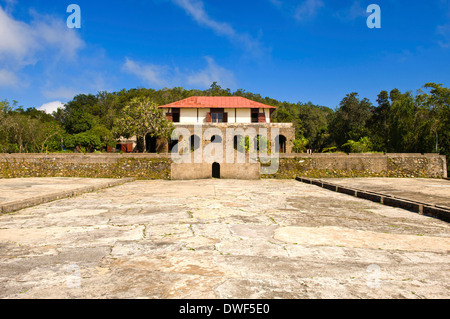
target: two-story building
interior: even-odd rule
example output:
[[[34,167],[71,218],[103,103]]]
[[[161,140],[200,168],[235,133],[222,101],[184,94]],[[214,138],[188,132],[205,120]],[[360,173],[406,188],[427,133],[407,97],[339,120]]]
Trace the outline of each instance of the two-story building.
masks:
[[[205,96],[195,96],[159,107],[175,127],[175,134],[178,139],[170,140],[158,138],[152,138],[149,134],[145,140],[147,153],[172,153],[171,178],[176,179],[227,178],[248,179],[259,179],[261,174],[273,174],[278,168],[278,153],[291,153],[295,136],[295,129],[292,123],[271,123],[271,115],[277,108],[241,97]],[[188,161],[180,162],[173,159],[179,155]],[[136,147],[136,140],[132,139],[121,143],[132,143]]]
[[[172,121],[175,127],[182,127],[190,130],[192,144],[201,137],[196,136],[194,128],[201,125],[202,129],[202,133],[209,128],[213,127],[221,130],[225,137],[227,128],[232,128],[236,129],[241,128],[245,130],[252,128],[258,131],[266,128],[269,139],[280,153],[291,153],[292,149],[292,144],[295,137],[295,130],[292,123],[271,123],[271,115],[276,109],[275,107],[247,99],[242,97],[204,96],[195,96],[172,103],[160,106],[163,111],[171,122]],[[147,137],[146,142],[148,153],[163,153],[171,151],[173,146],[176,145],[177,141],[167,141],[159,140],[155,138]],[[201,144],[205,145],[215,139],[202,134],[203,139]],[[279,134],[275,136],[271,136],[272,128],[276,128]],[[237,136],[234,136],[234,144],[236,145]]]
[[[237,123],[241,124],[260,123],[270,123],[271,114],[277,108],[260,103],[241,97],[219,97],[201,96],[199,97],[192,97],[166,105],[160,106],[166,113],[173,123],[187,124],[208,123]]]

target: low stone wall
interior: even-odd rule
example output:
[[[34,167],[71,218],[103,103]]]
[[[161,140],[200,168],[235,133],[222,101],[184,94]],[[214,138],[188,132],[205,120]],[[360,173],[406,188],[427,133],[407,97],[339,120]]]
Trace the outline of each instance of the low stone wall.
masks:
[[[172,169],[171,154],[133,154],[0,154],[0,178],[35,177],[82,177],[115,178],[134,177],[138,179],[171,179]],[[277,174],[261,175],[262,178],[292,179],[296,177],[310,177],[314,178],[337,177],[417,177],[440,178],[447,177],[446,157],[436,154],[311,154],[281,154],[279,161],[279,168]],[[221,169],[222,178],[238,178],[242,179],[255,178],[255,172],[256,166],[246,166],[242,164],[222,164]],[[201,166],[184,167],[184,174],[195,176],[195,170],[202,170]],[[203,178],[211,177],[211,166],[209,163],[204,169]]]
[[[205,163],[197,164],[182,164],[184,163],[177,164],[173,163],[171,171],[171,180],[176,180],[208,179],[212,177],[212,170],[213,172],[212,164]],[[223,163],[225,164],[220,164],[220,178],[225,179],[255,180],[259,179],[261,178],[260,169],[260,163],[251,163],[229,164]]]
[[[309,177],[315,178],[336,177],[406,177],[439,178],[447,177],[447,172],[446,157],[438,154],[407,154],[403,153],[397,154],[392,153],[386,154],[369,153],[365,154],[314,154],[310,155],[304,154],[284,154],[280,156],[279,170],[276,174],[270,175],[264,175],[265,178],[282,178]]]
[[[170,179],[170,166],[172,162],[169,155],[131,154],[50,154],[0,154],[0,178],[39,177],[75,177],[98,178],[117,178],[134,177],[138,179]]]

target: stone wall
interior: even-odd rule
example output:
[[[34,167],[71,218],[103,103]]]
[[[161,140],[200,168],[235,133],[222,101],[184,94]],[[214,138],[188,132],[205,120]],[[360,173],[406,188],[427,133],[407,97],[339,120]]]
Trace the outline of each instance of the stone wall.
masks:
[[[277,174],[271,175],[264,175],[265,178],[294,178],[298,176],[305,177],[321,178],[330,177],[421,177],[438,178],[447,177],[447,173],[446,156],[435,154],[384,154],[368,153],[366,154],[314,154],[310,155],[302,154],[284,154],[280,155],[280,167]]]
[[[295,138],[295,129],[292,123],[250,123],[246,124],[238,123],[218,123],[214,124],[193,125],[185,124],[175,124],[175,127],[185,129],[189,132],[189,136],[196,135],[202,135],[202,146],[204,147],[210,143],[211,143],[211,130],[218,131],[223,139],[223,148],[225,153],[227,143],[233,146],[234,144],[234,136],[231,132],[237,133],[240,129],[247,133],[252,130],[257,134],[265,135],[267,137],[267,141],[271,143],[275,143],[275,140],[278,135],[282,136],[286,139],[285,143],[286,153],[291,153],[293,148],[293,141]],[[275,132],[279,132],[276,135]]]
[[[0,178],[33,177],[89,177],[112,178],[135,177],[139,179],[171,179],[172,163],[171,154],[134,154],[0,154]],[[311,177],[315,178],[336,177],[421,177],[439,178],[447,177],[446,157],[435,154],[313,154],[280,154],[279,169],[276,174],[268,175],[262,175],[263,178],[280,178]],[[255,172],[256,166],[246,166],[242,164],[221,164],[221,174],[223,178],[255,178]],[[184,167],[185,175],[194,174],[196,170],[203,170],[202,178],[211,177],[211,163],[204,166],[194,166],[204,164],[192,164],[192,166]]]
[[[138,179],[170,179],[170,166],[172,162],[169,155],[129,154],[87,154],[89,155],[78,154],[0,154],[0,178],[37,177],[83,177],[106,178],[115,178],[134,177]]]
[[[212,173],[213,169],[212,164],[204,163],[195,164],[183,163],[177,164],[173,163],[171,171],[171,180],[208,179],[212,177]],[[220,164],[220,178],[225,179],[257,180],[261,178],[260,169],[260,163],[251,163],[229,164],[223,163],[225,164]]]

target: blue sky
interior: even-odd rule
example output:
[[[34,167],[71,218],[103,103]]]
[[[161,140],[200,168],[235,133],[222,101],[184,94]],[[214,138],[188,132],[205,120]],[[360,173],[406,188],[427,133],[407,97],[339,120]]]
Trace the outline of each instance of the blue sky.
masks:
[[[256,1],[218,0],[162,0],[96,1],[0,0],[0,99],[16,100],[25,107],[34,107],[50,110],[70,100],[77,94],[145,87],[158,89],[177,86],[205,89],[214,81],[231,90],[241,89],[289,102],[310,102],[335,108],[346,94],[356,92],[376,103],[376,96],[382,90],[398,89],[415,91],[427,82],[437,82],[449,87],[450,73],[450,0],[409,1],[399,0],[260,0]],[[66,11],[68,5],[74,3],[81,7],[81,29],[69,29],[65,23],[69,15]],[[367,8],[373,2],[381,7],[381,29],[367,28]]]

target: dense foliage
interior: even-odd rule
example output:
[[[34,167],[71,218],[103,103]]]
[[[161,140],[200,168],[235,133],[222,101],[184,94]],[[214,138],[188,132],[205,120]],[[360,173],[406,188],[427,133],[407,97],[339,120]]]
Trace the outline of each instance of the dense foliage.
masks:
[[[415,94],[394,89],[390,91],[381,91],[375,105],[365,98],[361,98],[354,92],[346,95],[336,109],[309,103],[295,103],[283,102],[239,89],[233,92],[214,83],[206,90],[187,90],[179,87],[159,90],[141,88],[111,92],[100,92],[96,95],[78,95],[51,116],[32,107],[26,110],[17,106],[17,102],[0,101],[0,152],[50,152],[84,150],[89,152],[105,150],[107,145],[114,146],[119,136],[147,133],[158,136],[158,127],[162,127],[161,131],[167,134],[167,124],[162,113],[155,116],[144,114],[142,107],[144,99],[151,110],[155,110],[155,105],[163,105],[192,96],[239,96],[277,107],[276,111],[272,114],[272,122],[294,122],[296,132],[295,149],[300,152],[310,149],[314,152],[392,152],[439,153],[450,156],[450,89],[434,83],[427,83]],[[135,124],[144,119],[150,119],[151,123],[144,127],[137,128]]]

